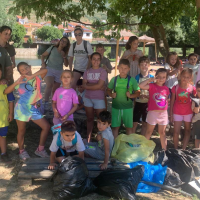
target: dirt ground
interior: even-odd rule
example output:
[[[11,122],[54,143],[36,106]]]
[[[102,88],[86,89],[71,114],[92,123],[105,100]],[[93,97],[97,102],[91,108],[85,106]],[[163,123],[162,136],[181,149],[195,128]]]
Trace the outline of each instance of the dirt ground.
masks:
[[[16,141],[17,131],[17,126],[15,120],[10,124],[7,138],[8,148],[8,153],[12,159],[12,164],[6,165],[0,162],[0,200],[21,200],[25,199],[32,200],[41,200],[43,199],[48,200],[52,200],[52,194],[53,182],[38,179],[34,181],[32,185],[19,186],[17,179],[17,175],[20,169],[22,162],[18,158],[18,146]],[[33,153],[37,147],[39,140],[40,132],[40,128],[31,122],[27,123],[27,131],[25,137],[25,145],[27,148],[27,150],[31,157],[38,157]],[[191,199],[185,197],[180,194],[166,191],[161,191],[157,193],[147,194],[137,194],[137,200],[170,200],[174,199],[179,200],[186,200]],[[112,200],[109,198],[95,194],[91,194],[85,197],[79,199],[84,200]],[[157,143],[155,151],[157,151],[161,149],[159,138],[155,133],[152,139]],[[49,152],[48,148],[52,140],[52,134],[49,134],[46,145],[46,150]],[[171,135],[169,133],[168,138],[168,146],[173,147]],[[19,77],[18,73],[15,68],[14,74],[15,80]],[[33,67],[33,72],[39,70],[39,67]],[[113,72],[108,78],[114,76],[114,69]],[[44,90],[45,84],[42,84],[43,92]],[[140,132],[140,126],[137,131]],[[19,96],[15,93],[16,98]],[[197,198],[193,198],[193,200],[197,200]]]

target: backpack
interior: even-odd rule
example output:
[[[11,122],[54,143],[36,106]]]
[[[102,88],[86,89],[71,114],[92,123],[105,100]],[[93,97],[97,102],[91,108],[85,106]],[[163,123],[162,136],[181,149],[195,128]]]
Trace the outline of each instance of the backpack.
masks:
[[[116,93],[115,87],[116,89],[116,84],[118,76],[119,75],[115,76],[114,83],[114,92]],[[129,75],[127,75],[128,80],[127,85],[127,90],[128,90],[130,86],[129,87],[131,76]],[[127,96],[127,102],[129,98]],[[132,95],[134,92],[135,91],[132,91]],[[135,99],[131,98],[132,101]]]
[[[83,40],[84,49],[87,54],[88,54],[87,45],[87,41]],[[73,54],[74,56],[74,52],[77,42],[74,42],[73,45]]]
[[[57,124],[59,125],[55,125],[51,128],[53,135],[56,135],[58,132],[57,142],[56,143],[60,150],[63,156],[66,154],[64,153],[62,147],[61,149],[62,143],[62,142],[60,138],[61,138],[61,132],[60,134],[61,130],[61,124]],[[76,145],[77,141],[77,135],[75,131],[75,137],[72,141],[72,144],[73,146]]]

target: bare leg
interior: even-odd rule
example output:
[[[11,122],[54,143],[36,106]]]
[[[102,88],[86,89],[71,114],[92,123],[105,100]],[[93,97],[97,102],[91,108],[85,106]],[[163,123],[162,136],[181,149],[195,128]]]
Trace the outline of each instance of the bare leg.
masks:
[[[147,128],[147,122],[143,122],[142,120],[142,124],[141,135],[143,135],[144,136],[146,132]]]
[[[85,107],[86,114],[87,118],[87,130],[88,144],[90,141],[92,132],[94,123],[94,111],[93,107]]]
[[[126,128],[126,134],[129,135],[133,133],[132,130],[134,128]]]
[[[17,120],[16,120],[18,128],[17,141],[19,146],[19,150],[23,150],[24,148],[24,137],[26,130],[26,122],[21,121]]]
[[[152,134],[155,127],[155,125],[151,125],[148,123],[147,122],[147,127],[146,132],[144,136],[149,140],[150,139]]]
[[[185,122],[184,125],[184,133],[183,146],[182,145],[183,150],[185,150],[187,146],[190,139],[191,126],[191,122]]]
[[[54,83],[54,77],[50,76],[46,77],[45,76],[44,80],[46,84],[44,96],[44,99],[46,102],[49,101],[49,98],[52,92],[52,90]]]
[[[76,85],[78,80],[80,79],[81,75],[79,72],[73,72],[73,80],[71,86],[75,91],[76,89]]]
[[[177,149],[178,148],[179,138],[180,131],[182,123],[182,121],[174,121],[174,131],[173,136],[174,148]]]
[[[166,128],[166,125],[158,125],[158,132],[160,136],[160,138],[162,149],[166,150],[167,148],[167,141],[165,132]]]
[[[132,133],[136,133],[136,129],[138,124],[138,122],[133,122],[133,124]]]
[[[61,83],[54,82],[52,91],[52,95],[53,97],[55,90],[56,92],[56,89],[60,87]]]
[[[113,127],[112,130],[114,138],[115,140],[117,138],[119,130],[120,127]]]
[[[6,137],[4,137],[0,136],[0,146],[2,155],[4,153],[6,153]]]
[[[200,139],[195,139],[195,148],[200,148]]]
[[[33,120],[33,122],[39,126],[42,130],[41,132],[39,145],[42,146],[44,146],[48,135],[49,129],[50,131],[50,126],[46,119],[44,118],[36,120]]]

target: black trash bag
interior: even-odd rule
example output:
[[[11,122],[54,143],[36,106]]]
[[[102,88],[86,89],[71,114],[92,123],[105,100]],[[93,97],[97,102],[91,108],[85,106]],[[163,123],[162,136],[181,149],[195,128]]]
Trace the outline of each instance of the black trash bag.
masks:
[[[193,180],[194,180],[195,174],[194,176],[194,171],[191,164],[190,163],[187,159],[187,157],[185,153],[181,150],[173,149],[169,149],[165,151],[158,152],[156,156],[156,160],[154,164],[155,165],[160,164],[163,166],[167,166],[173,170],[174,172],[178,173],[182,182],[186,182],[187,183]]]
[[[179,174],[178,174],[171,169],[169,168],[167,168],[167,171],[163,185],[165,185],[173,187],[177,187],[183,185],[183,183],[180,178]]]
[[[58,172],[54,180],[53,192],[54,198],[62,200],[67,200],[75,198],[79,198],[88,194],[92,192],[96,189],[92,182],[92,181],[88,176],[88,171],[87,167],[85,163],[81,158],[75,157],[66,157],[62,162],[59,167]]]
[[[118,199],[134,200],[136,199],[135,195],[137,188],[138,185],[142,178],[144,174],[144,166],[138,166],[132,169],[118,170],[108,170],[102,173],[94,179],[93,183],[97,188],[96,192],[101,195],[106,195],[104,196],[112,197]]]

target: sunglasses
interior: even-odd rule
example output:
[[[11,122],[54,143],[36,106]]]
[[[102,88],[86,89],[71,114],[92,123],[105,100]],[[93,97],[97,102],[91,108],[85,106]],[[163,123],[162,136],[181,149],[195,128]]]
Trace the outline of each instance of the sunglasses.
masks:
[[[82,33],[78,33],[80,34],[75,34],[75,37],[80,36],[82,36]]]

